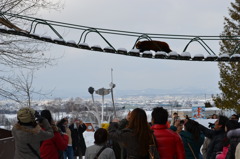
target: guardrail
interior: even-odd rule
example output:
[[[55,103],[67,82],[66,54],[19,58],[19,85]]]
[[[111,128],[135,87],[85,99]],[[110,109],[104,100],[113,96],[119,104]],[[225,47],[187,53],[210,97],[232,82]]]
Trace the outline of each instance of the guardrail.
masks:
[[[0,129],[0,159],[13,159],[14,157],[15,147],[15,143],[14,138],[13,138],[10,130]]]

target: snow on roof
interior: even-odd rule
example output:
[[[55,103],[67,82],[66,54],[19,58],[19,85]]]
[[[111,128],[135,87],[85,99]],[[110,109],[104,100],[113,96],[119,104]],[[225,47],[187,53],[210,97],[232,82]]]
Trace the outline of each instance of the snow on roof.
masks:
[[[187,57],[191,57],[191,54],[188,52],[183,52],[182,51],[181,56]]]

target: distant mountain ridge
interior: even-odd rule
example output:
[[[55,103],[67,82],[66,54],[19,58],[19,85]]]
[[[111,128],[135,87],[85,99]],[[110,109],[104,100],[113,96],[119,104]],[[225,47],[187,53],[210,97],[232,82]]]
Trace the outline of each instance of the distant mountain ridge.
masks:
[[[124,97],[139,96],[147,96],[151,97],[158,96],[199,96],[199,95],[203,96],[205,95],[210,96],[213,94],[219,93],[219,90],[209,89],[190,88],[182,89],[184,88],[170,89],[155,89],[151,88],[138,90],[123,90],[115,88],[113,92],[114,96],[114,98]],[[49,99],[60,98],[66,99],[67,98],[73,98],[77,97],[84,98],[91,98],[91,96],[87,90],[86,91],[60,90],[61,91],[57,90],[59,91],[52,92],[52,96],[49,96]],[[100,98],[102,97],[94,93],[94,97],[96,98]],[[36,97],[35,95],[34,99],[43,99],[40,97]],[[111,98],[110,94],[105,97],[107,98]]]
[[[138,90],[123,90],[115,88],[113,92],[115,98],[120,97],[139,96],[161,96],[165,95],[174,96],[182,95],[180,96],[199,95],[206,95],[210,96],[213,94],[219,93],[219,90],[211,89],[206,89],[192,88],[188,88],[182,89],[184,88],[170,89],[155,89],[151,88]],[[87,90],[85,91],[75,92],[77,91],[72,91],[70,92],[66,90],[62,90],[64,91],[53,92],[53,94],[52,98],[60,97],[61,98],[81,97],[82,98],[91,98],[91,96]],[[94,97],[96,98],[100,97],[100,96],[94,93]]]
[[[183,88],[175,89],[154,89],[148,88],[150,89],[136,90],[116,90],[115,92],[115,96],[149,96],[166,95],[174,96],[177,95],[203,95],[205,94],[210,95],[215,94],[220,92],[217,90],[213,90],[207,89],[209,90],[203,89],[198,89],[194,88],[182,89]]]

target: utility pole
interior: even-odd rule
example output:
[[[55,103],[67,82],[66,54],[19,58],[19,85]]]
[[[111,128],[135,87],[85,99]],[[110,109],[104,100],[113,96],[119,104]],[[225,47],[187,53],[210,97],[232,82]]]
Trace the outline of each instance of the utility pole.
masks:
[[[110,89],[101,88],[97,90],[96,89],[95,93],[102,96],[102,114],[101,123],[103,123],[104,109],[104,96],[109,94],[110,93]]]
[[[113,70],[111,67],[111,83],[109,84],[110,86],[111,91],[112,103],[113,105],[114,117],[116,117],[116,112],[114,100],[113,91],[113,87],[114,89],[116,85],[113,83]]]

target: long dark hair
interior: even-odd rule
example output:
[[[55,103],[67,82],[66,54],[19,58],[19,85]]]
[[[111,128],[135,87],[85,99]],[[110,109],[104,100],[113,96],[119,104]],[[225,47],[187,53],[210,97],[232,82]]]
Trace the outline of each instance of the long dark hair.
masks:
[[[225,131],[227,131],[227,132],[231,130],[233,130],[239,128],[239,124],[237,120],[228,120],[225,125],[226,129]],[[228,138],[226,133],[225,132],[225,136],[223,140],[223,144],[224,146],[228,146],[229,143],[230,145],[230,139]]]
[[[47,119],[50,124],[53,124],[53,119],[50,111],[46,109],[41,111],[41,116]]]
[[[186,122],[185,126],[184,124],[185,131],[187,131],[191,133],[193,137],[194,140],[197,141],[199,140],[200,136],[200,132],[201,132],[199,128],[199,123],[196,122],[196,121],[189,119],[188,118],[188,122]]]
[[[239,124],[237,120],[229,120],[225,123],[227,124],[225,125],[227,129],[227,132],[231,130],[233,130],[239,128]]]
[[[65,122],[69,122],[68,121],[66,118],[62,118],[57,124],[57,127],[60,128],[61,131],[65,133],[66,131],[66,129],[64,125]]]
[[[135,108],[131,113],[130,120],[129,118],[129,123],[127,127],[128,128],[133,130],[133,134],[138,137],[137,138],[139,142],[140,146],[140,151],[139,153],[143,156],[147,154],[148,153],[148,149],[149,145],[150,144],[152,140],[151,139],[152,132],[150,129],[150,125],[148,124],[146,112],[142,109],[138,108]]]

